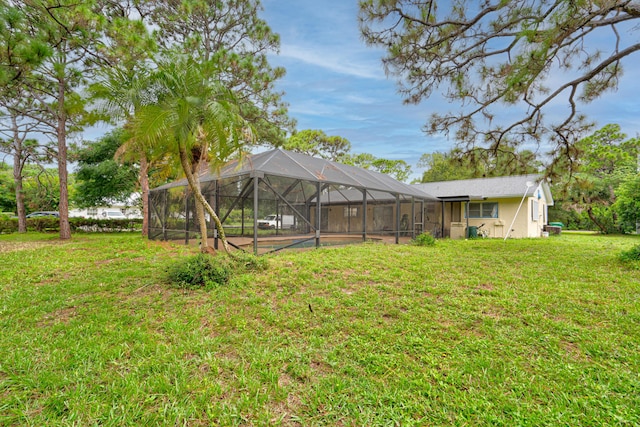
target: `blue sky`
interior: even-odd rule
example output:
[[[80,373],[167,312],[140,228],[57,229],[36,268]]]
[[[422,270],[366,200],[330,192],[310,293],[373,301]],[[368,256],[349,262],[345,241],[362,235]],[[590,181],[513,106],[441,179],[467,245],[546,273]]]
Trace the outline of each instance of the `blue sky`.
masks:
[[[277,85],[284,92],[291,116],[298,120],[297,129],[321,129],[329,135],[338,135],[349,139],[354,153],[367,152],[379,157],[404,160],[413,166],[414,178],[421,174],[415,165],[422,154],[451,149],[454,142],[443,137],[426,135],[420,130],[431,113],[440,109],[448,111],[456,106],[441,102],[436,97],[417,106],[405,106],[396,91],[395,81],[386,77],[380,60],[384,52],[365,45],[360,36],[357,21],[357,0],[263,0],[263,17],[274,31],[281,36],[281,50],[279,55],[270,57],[271,64],[287,68],[287,74]],[[640,69],[628,60],[620,91],[605,96],[581,110],[597,121],[599,126],[617,122],[630,137],[640,133],[640,104],[637,99],[640,94]],[[634,35],[630,31],[628,36],[637,39],[637,29]]]
[[[394,82],[386,78],[380,59],[383,52],[365,45],[360,36],[357,21],[357,2],[353,0],[326,0],[322,2],[302,0],[263,0],[264,11],[262,15],[271,27],[281,38],[281,55],[269,57],[271,64],[286,67],[287,75],[278,83],[278,88],[286,93],[285,99],[289,104],[290,115],[296,119],[298,129],[320,129],[329,135],[339,135],[351,141],[353,153],[367,152],[380,157],[405,160],[414,166],[423,153],[447,150],[451,147],[443,138],[426,137],[421,128],[428,116],[424,106],[409,106],[403,105]]]

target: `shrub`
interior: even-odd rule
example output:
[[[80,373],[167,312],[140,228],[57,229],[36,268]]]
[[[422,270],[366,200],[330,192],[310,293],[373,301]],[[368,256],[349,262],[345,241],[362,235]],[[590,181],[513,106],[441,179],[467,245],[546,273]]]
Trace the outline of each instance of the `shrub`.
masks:
[[[182,259],[171,265],[167,270],[169,281],[179,287],[191,289],[200,288],[210,288],[227,284],[232,276],[255,271],[263,271],[268,267],[268,263],[267,259],[257,257],[251,254],[242,252],[238,252],[227,255],[212,256],[208,254],[199,254]]]
[[[4,218],[0,218],[0,234],[5,233],[13,233],[18,231],[18,219],[9,218],[9,219]]]
[[[38,232],[55,232],[59,231],[59,224],[60,220],[58,217],[48,216],[43,216],[41,217],[27,218],[27,230],[34,230]]]
[[[210,255],[201,253],[194,256],[187,257],[176,262],[168,268],[168,274],[170,282],[181,288],[208,288],[226,284],[229,280],[230,272],[226,267],[218,264],[215,258]]]
[[[82,218],[73,217],[69,219],[70,228],[74,232],[120,232],[141,230],[142,224],[142,219],[104,219]],[[49,232],[59,232],[59,218],[55,217],[36,217],[34,218],[28,218],[26,223],[28,231]],[[0,216],[0,233],[12,233],[18,231],[18,218],[4,218]]]
[[[638,245],[626,251],[624,251],[619,254],[619,258],[622,262],[627,263],[639,263],[639,267],[640,265],[640,245]]]
[[[423,233],[417,236],[416,237],[412,242],[414,245],[421,246],[431,246],[435,245],[436,241],[436,239],[428,232],[423,232]]]
[[[99,232],[119,232],[141,230],[142,226],[142,219],[100,219],[75,217],[73,218],[69,218],[70,226],[72,231]]]

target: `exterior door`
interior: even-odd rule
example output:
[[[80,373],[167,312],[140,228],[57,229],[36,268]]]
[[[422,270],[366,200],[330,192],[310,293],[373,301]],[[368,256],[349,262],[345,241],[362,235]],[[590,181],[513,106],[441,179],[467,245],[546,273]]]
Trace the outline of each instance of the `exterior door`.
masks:
[[[391,206],[375,206],[373,212],[373,217],[374,231],[393,231],[394,229],[393,223],[394,215],[394,208]]]

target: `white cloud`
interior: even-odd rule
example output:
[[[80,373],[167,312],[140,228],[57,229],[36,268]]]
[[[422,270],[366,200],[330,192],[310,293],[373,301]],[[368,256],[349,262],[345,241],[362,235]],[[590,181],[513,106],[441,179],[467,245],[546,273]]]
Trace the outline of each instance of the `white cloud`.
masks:
[[[355,104],[368,105],[373,104],[377,102],[379,102],[379,98],[376,98],[372,96],[368,96],[349,94],[344,97],[344,101],[347,102]]]
[[[317,116],[330,117],[335,116],[337,112],[336,109],[338,108],[334,105],[329,103],[316,101],[317,100],[309,99],[311,100],[297,102],[289,107],[289,112],[295,116],[298,115]]]
[[[375,63],[372,61],[359,61],[356,59],[345,50],[317,46],[307,47],[292,45],[282,45],[280,53],[281,57],[292,59],[328,70],[334,72],[360,78],[382,80],[386,78],[379,62]]]

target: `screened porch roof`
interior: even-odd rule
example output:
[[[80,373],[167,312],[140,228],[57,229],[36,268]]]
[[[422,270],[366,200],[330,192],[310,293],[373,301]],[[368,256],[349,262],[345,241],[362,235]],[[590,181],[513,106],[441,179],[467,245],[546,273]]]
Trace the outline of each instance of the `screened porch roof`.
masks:
[[[437,200],[418,188],[401,182],[385,174],[306,155],[281,149],[274,149],[268,151],[247,156],[240,162],[236,160],[230,162],[221,168],[219,172],[206,172],[200,176],[200,183],[242,176],[259,177],[270,175],[343,186],[377,191],[408,196],[424,200]],[[187,185],[186,178],[154,189],[159,190]]]

